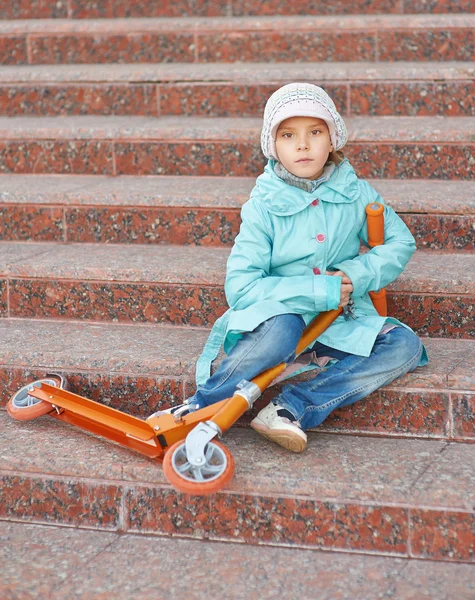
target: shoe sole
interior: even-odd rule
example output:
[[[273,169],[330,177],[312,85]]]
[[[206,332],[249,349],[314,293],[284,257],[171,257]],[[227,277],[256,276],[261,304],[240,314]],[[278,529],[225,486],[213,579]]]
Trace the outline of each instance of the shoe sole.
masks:
[[[255,423],[253,420],[251,427],[265,438],[278,444],[287,450],[296,453],[301,453],[306,449],[307,441],[301,437],[294,434],[286,430],[272,429],[263,424]]]

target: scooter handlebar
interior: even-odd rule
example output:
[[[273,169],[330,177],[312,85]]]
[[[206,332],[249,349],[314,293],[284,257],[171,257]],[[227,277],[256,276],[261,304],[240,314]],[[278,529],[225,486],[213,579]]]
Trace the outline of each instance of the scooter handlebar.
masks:
[[[384,220],[383,216],[384,210],[384,206],[380,203],[371,203],[366,206],[366,210],[368,229],[368,243],[371,248],[375,247],[375,246],[384,244]]]

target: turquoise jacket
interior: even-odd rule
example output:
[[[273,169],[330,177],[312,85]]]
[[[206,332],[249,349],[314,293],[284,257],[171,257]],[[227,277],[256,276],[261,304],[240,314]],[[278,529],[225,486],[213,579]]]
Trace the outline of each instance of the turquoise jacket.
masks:
[[[210,374],[210,368],[222,345],[227,354],[245,332],[253,330],[262,322],[276,315],[287,313],[300,314],[308,325],[320,312],[338,308],[342,278],[325,275],[325,271],[342,270],[352,280],[356,319],[345,320],[341,315],[318,339],[322,344],[357,355],[369,356],[377,335],[386,322],[405,326],[395,318],[378,316],[367,292],[381,289],[396,279],[405,267],[415,250],[415,240],[405,224],[389,206],[384,208],[385,244],[360,255],[360,239],[367,246],[366,204],[373,202],[384,203],[381,197],[366,181],[359,179],[346,158],[312,194],[282,181],[274,172],[275,161],[269,161],[263,174],[258,177],[249,200],[243,205],[241,213],[242,223],[227,263],[225,293],[230,308],[214,325],[202,354],[197,362],[196,383],[202,386]],[[419,366],[428,363],[425,348]],[[301,370],[317,368],[311,365]],[[316,275],[315,267],[322,273]]]

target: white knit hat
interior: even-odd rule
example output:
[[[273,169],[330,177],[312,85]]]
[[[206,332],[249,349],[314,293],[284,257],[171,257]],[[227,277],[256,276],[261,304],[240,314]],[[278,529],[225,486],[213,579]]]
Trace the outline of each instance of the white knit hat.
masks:
[[[277,159],[275,144],[275,139],[278,127],[287,118],[300,116],[320,118],[325,121],[328,127],[334,151],[340,150],[347,143],[347,129],[341,116],[337,111],[334,103],[330,97],[321,87],[308,83],[292,83],[283,86],[273,93],[268,100],[265,107],[263,125],[261,135],[261,145],[264,155],[268,158]]]

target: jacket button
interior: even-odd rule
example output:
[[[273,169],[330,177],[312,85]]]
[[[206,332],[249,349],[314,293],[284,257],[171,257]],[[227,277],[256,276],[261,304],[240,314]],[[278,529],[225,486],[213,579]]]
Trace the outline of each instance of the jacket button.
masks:
[[[321,272],[319,268],[318,267],[314,267],[313,269],[313,273],[316,275],[322,274],[321,273]]]
[[[314,206],[317,206],[319,202],[318,198],[314,200],[313,200],[311,204]]]
[[[320,243],[324,242],[326,238],[325,239],[325,235],[321,233],[316,236],[316,240]]]

